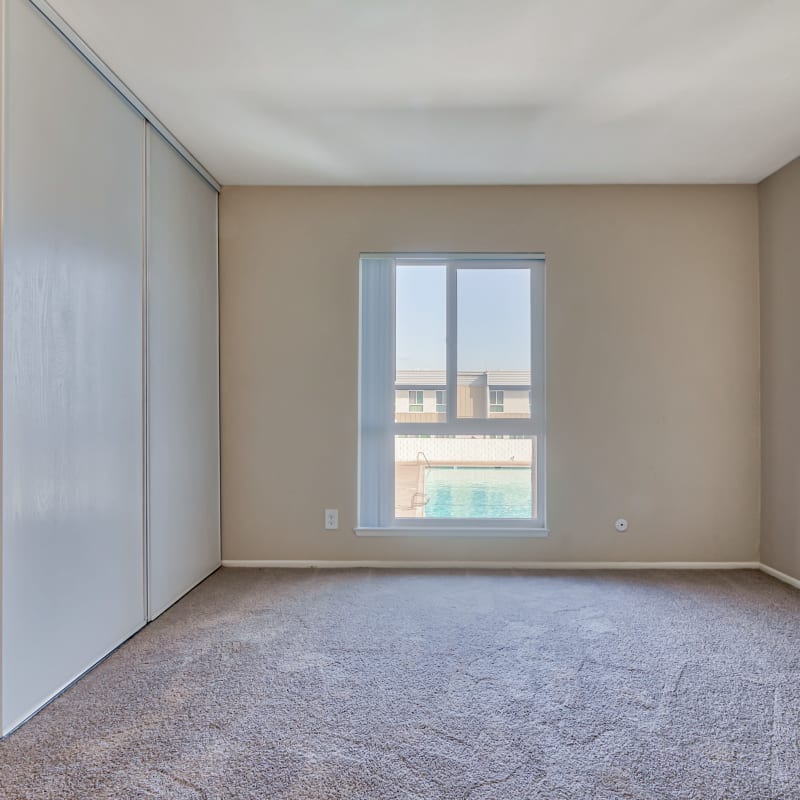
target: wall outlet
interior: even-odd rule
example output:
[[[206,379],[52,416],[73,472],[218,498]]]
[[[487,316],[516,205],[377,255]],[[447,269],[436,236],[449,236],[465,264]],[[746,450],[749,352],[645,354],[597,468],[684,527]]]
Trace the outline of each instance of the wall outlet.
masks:
[[[339,514],[337,509],[326,509],[324,513],[324,526],[326,530],[338,530],[339,526]]]

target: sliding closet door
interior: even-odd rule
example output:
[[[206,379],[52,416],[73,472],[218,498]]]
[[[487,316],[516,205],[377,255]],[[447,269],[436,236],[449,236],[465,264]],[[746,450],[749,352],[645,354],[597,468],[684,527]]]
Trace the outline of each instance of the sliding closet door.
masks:
[[[143,121],[24,0],[7,0],[5,99],[3,334],[2,595],[2,728],[6,732],[144,623],[143,458]]]
[[[217,245],[217,194],[156,131],[148,127],[148,309],[149,483],[149,617],[153,618],[220,565]]]

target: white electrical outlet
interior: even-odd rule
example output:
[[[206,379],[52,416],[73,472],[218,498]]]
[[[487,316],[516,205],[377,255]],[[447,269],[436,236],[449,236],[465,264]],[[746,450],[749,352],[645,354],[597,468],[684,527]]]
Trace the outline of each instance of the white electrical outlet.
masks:
[[[326,530],[338,530],[339,526],[338,511],[337,509],[326,509],[325,512],[324,526]]]

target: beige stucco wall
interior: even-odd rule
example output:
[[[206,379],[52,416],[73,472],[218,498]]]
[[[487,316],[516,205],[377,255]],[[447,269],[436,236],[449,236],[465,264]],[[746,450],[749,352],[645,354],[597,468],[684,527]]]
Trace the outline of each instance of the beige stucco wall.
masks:
[[[800,580],[800,158],[777,172],[759,185],[760,215],[762,408],[762,474],[763,488],[761,557],[765,564]]]
[[[758,557],[759,497],[758,197],[756,187],[605,187],[301,188],[225,188],[220,201],[223,558],[230,560],[473,560],[750,561]],[[459,251],[545,251],[548,271],[548,493],[550,538],[497,540],[365,538],[355,537],[358,290],[359,251]],[[323,531],[323,508],[340,508],[341,531]],[[630,519],[630,531],[619,535],[612,525],[619,515]]]

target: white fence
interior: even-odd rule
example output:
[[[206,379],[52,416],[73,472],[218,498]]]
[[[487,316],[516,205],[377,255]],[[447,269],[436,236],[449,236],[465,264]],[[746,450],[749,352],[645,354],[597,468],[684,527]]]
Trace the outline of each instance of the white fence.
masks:
[[[472,464],[476,463],[499,464],[516,464],[531,465],[535,439],[447,438],[395,437],[395,460],[400,463],[415,463],[419,460],[423,460],[421,453],[431,464]]]

